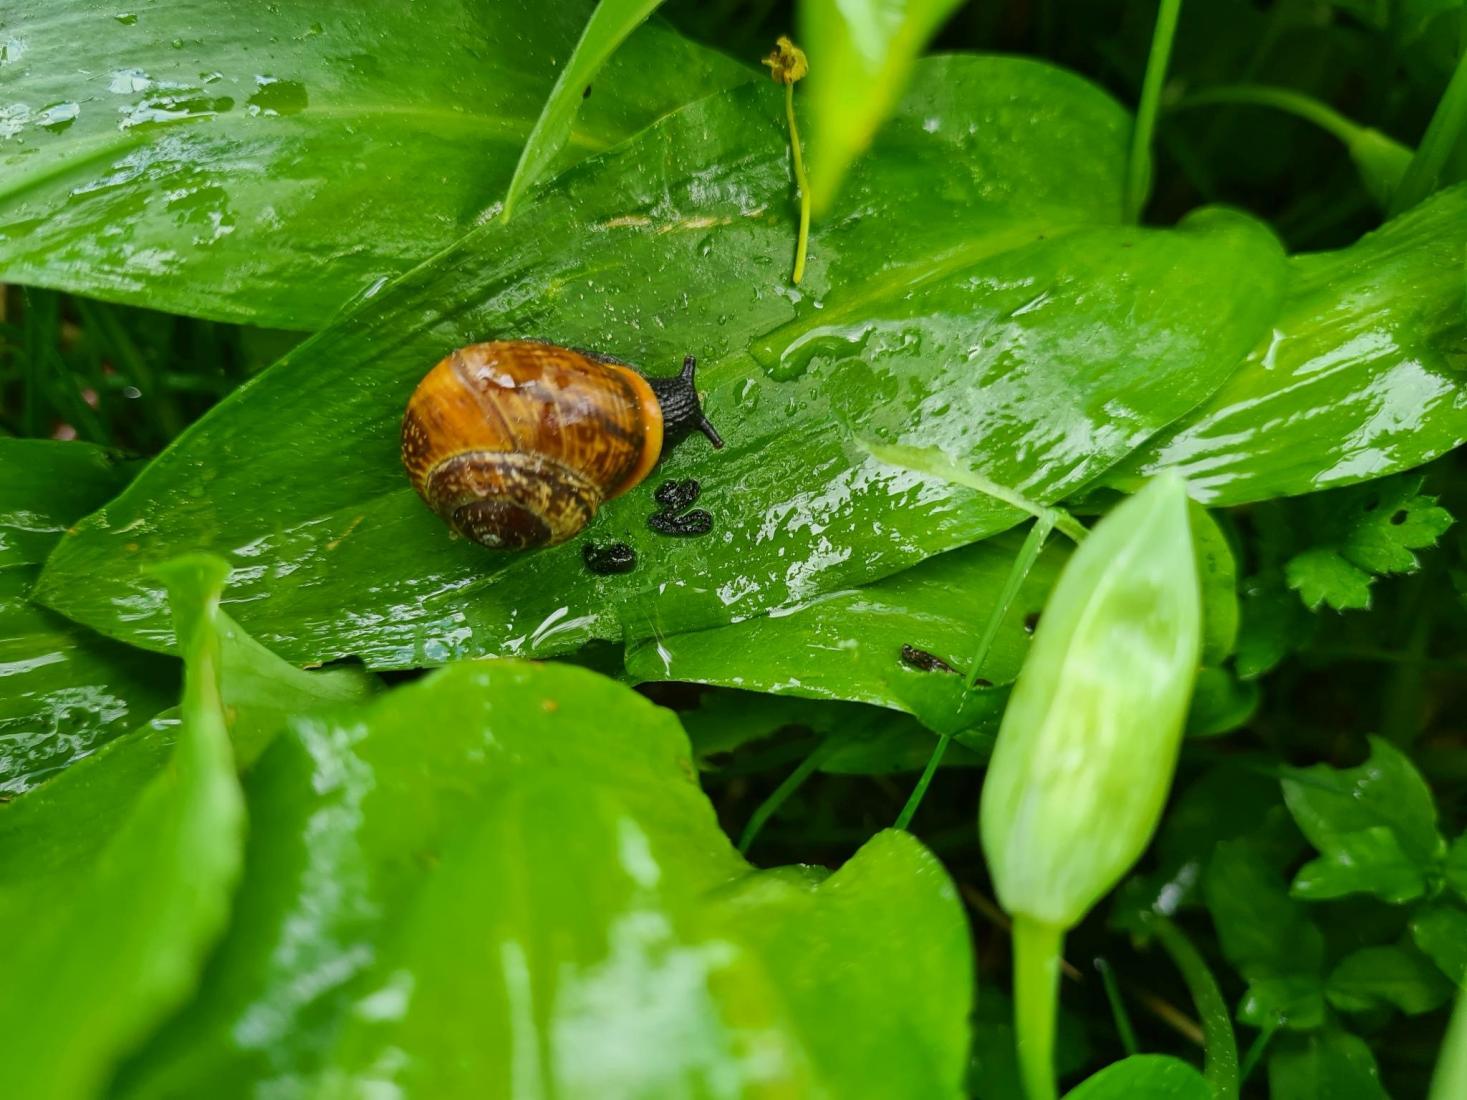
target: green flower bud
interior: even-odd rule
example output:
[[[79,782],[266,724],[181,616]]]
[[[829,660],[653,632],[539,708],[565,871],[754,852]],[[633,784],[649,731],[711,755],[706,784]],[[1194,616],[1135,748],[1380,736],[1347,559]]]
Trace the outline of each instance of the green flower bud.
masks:
[[[1201,599],[1184,482],[1172,475],[1159,477],[1107,515],[1081,543],[1052,591],[1004,716],[982,794],[980,817],[982,844],[999,900],[1014,917],[1016,1021],[1024,1081],[1031,1100],[1046,1100],[1055,1093],[1052,1059],[1058,965],[1063,936],[1130,869],[1153,835],[1169,791],[1201,652]]]
[[[982,794],[981,829],[983,847],[1000,901],[1009,910],[1061,928],[1071,928],[1130,868],[1149,842],[1169,790],[1199,659],[1201,624],[1199,588],[1183,482],[1171,476],[1158,478],[1103,519],[1072,556],[1049,599],[1005,713]]]

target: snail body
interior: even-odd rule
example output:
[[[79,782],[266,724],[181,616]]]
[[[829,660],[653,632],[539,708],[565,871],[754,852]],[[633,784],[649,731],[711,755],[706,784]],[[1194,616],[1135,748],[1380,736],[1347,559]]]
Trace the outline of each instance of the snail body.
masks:
[[[649,379],[630,365],[591,353],[532,341],[492,341],[456,349],[431,369],[411,396],[402,424],[402,459],[414,488],[429,507],[460,534],[490,548],[512,550],[552,546],[571,538],[589,523],[602,503],[624,493],[644,479],[666,451],[693,430],[702,431],[717,448],[723,443],[703,413],[693,382],[695,359],[688,357],[679,376]]]

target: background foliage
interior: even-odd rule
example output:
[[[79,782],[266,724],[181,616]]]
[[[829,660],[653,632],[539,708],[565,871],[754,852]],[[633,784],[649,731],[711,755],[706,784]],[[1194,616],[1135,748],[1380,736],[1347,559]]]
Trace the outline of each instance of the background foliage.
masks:
[[[1131,137],[1158,9],[1138,3],[666,3],[526,3],[516,0],[284,4],[20,2],[0,14],[0,784],[0,951],[10,975],[0,1046],[25,1095],[509,1094],[511,1081],[555,1095],[1021,1096],[1008,1001],[1008,936],[973,827],[983,764],[1069,545],[1053,537],[1010,601],[1002,595],[1029,513],[970,486],[987,479],[1091,521],[1164,468],[1189,478],[1206,634],[1177,780],[1159,832],[1133,876],[1069,936],[1056,1064],[1074,1096],[1419,1096],[1467,1037],[1447,1038],[1453,995],[1467,976],[1464,479],[1467,347],[1467,16],[1456,2],[1188,0],[1161,92],[1141,225]],[[514,559],[449,540],[401,476],[395,431],[408,392],[446,349],[499,334],[612,350],[661,375],[692,352],[726,451],[685,443],[651,481],[604,509],[585,537],[635,546],[635,573],[601,578],[583,569],[580,542]],[[789,31],[810,52],[811,77],[795,87],[816,210],[805,281],[789,286],[797,217],[784,95],[757,63]],[[662,477],[698,477],[716,532],[703,540],[659,539],[644,524]],[[908,798],[941,735],[946,749],[919,805]]]

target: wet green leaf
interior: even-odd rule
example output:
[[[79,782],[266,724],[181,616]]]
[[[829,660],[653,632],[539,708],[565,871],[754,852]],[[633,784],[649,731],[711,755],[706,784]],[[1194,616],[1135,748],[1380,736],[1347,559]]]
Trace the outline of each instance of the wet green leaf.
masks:
[[[1234,375],[1204,405],[1129,458],[1105,481],[1129,489],[1148,473],[1171,467],[1184,474],[1198,498],[1208,504],[1236,504],[1348,484],[1417,466],[1467,441],[1467,389],[1462,380],[1467,361],[1467,307],[1464,303],[1462,257],[1467,235],[1467,185],[1441,192],[1345,250],[1291,257],[1288,295],[1272,327]]]
[[[663,0],[598,0],[591,16],[549,95],[527,139],[504,197],[502,215],[507,218],[524,195],[546,172],[571,136],[573,124],[583,100],[590,97],[593,79],[616,50],[661,4]]]
[[[435,1096],[511,1096],[535,1084],[565,1095],[861,1094],[872,1080],[882,1096],[955,1096],[966,1057],[970,967],[966,926],[953,887],[935,859],[905,834],[882,834],[833,875],[799,867],[755,874],[730,846],[693,777],[687,741],[672,716],[605,678],[567,666],[498,661],[461,664],[389,694],[372,706],[301,721],[262,758],[246,788],[254,829],[235,922],[209,969],[201,994],[122,1075],[121,1096],[235,1094],[260,1084],[352,1094],[388,1087]]]
[[[1065,1094],[1065,1100],[1211,1100],[1214,1094],[1212,1088],[1199,1070],[1189,1063],[1170,1056],[1151,1054],[1140,1054],[1131,1056],[1104,1068]]]
[[[1008,693],[997,688],[1012,682],[1029,648],[1030,632],[1067,554],[1055,543],[1042,555],[1006,618],[982,668],[976,670],[982,684],[969,691],[972,656],[1019,544],[1008,535],[938,556],[886,580],[858,588],[830,593],[788,615],[760,616],[735,625],[643,641],[627,648],[628,673],[640,680],[682,680],[780,694],[868,703],[910,712],[931,730],[952,733],[975,727],[995,731]]]
[[[373,665],[422,665],[485,652],[555,654],[594,638],[633,639],[718,625],[866,582],[1014,524],[1014,511],[968,491],[883,466],[853,440],[934,443],[1041,501],[1070,494],[1214,389],[1264,329],[1275,304],[1278,245],[1261,225],[1228,212],[1204,211],[1168,231],[1112,227],[1128,120],[1094,88],[1044,65],[1011,59],[950,57],[925,62],[903,107],[854,174],[800,296],[786,289],[788,161],[777,88],[760,83],[697,102],[612,153],[573,170],[512,222],[487,225],[304,346],[214,410],[52,559],[42,585],[49,603],[102,630],[154,648],[172,644],[156,591],[140,572],[145,562],[201,546],[231,555],[239,620],[284,656],[307,663],[358,652]],[[578,539],[544,553],[498,556],[449,536],[409,489],[397,456],[400,409],[423,372],[452,346],[490,335],[536,335],[613,352],[665,374],[689,351],[702,356],[707,410],[730,444],[717,454],[694,438],[664,463],[665,476],[697,476],[716,529],[704,540],[665,540],[646,529],[658,476],[605,507],[585,538],[626,540],[640,555],[636,572],[607,579],[587,572]]]
[[[1301,830],[1321,854],[1298,871],[1292,889],[1296,897],[1326,899],[1353,893],[1371,893],[1389,902],[1403,902],[1422,895],[1447,849],[1436,828],[1436,812],[1431,790],[1402,751],[1380,738],[1372,738],[1370,760],[1354,769],[1335,769],[1323,764],[1305,769],[1288,769],[1283,785],[1285,800]]]
[[[99,0],[22,0],[6,10],[3,105],[0,117],[0,280],[53,287],[172,311],[281,328],[318,329],[352,296],[367,293],[459,238],[501,195],[557,71],[591,12],[589,2],[427,0],[362,8],[317,0],[270,5],[151,3],[129,14]],[[754,72],[656,25],[635,35],[598,83],[558,164],[608,148],[684,102],[751,78]]]
[[[1326,996],[1334,1007],[1346,1012],[1365,1012],[1390,1004],[1411,1016],[1435,1010],[1450,999],[1454,986],[1426,955],[1410,946],[1383,945],[1359,949],[1344,958],[1332,969],[1326,982]]]
[[[180,566],[166,575],[169,584],[193,588],[201,597],[190,609],[181,609],[178,625],[187,671],[177,739],[163,769],[104,808],[92,804],[80,768],[64,774],[38,794],[0,811],[0,884],[0,961],[6,974],[7,996],[0,1001],[0,1055],[6,1067],[6,1087],[18,1095],[59,1099],[94,1096],[118,1058],[193,989],[204,952],[223,927],[243,851],[243,801],[235,777],[219,683],[221,641],[207,617],[207,605],[216,602],[225,567],[215,562],[213,568]],[[100,828],[78,833],[75,817],[106,814]]]
[[[852,161],[869,147],[880,124],[894,110],[920,52],[961,0],[806,0],[799,6],[801,42],[811,61],[810,75],[797,94],[799,112],[809,115],[811,199],[818,216],[829,209]]]
[[[111,452],[82,443],[0,438],[0,683],[0,792],[16,795],[175,702],[179,673],[172,661],[108,640],[30,601],[29,593],[47,552],[74,521],[103,503],[124,486],[135,468]]]
[[[1268,1081],[1271,1095],[1296,1100],[1388,1100],[1388,1095],[1379,1082],[1379,1072],[1369,1046],[1356,1035],[1332,1027],[1309,1035],[1282,1037],[1272,1045],[1268,1063]]]

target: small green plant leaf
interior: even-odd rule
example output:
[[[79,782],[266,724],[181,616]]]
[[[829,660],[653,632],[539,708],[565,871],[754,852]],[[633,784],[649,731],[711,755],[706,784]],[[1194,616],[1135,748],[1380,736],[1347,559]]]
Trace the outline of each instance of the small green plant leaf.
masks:
[[[1467,899],[1467,832],[1454,839],[1448,849],[1444,867],[1447,884],[1463,899]]]
[[[235,777],[219,683],[221,640],[202,610],[217,601],[225,567],[216,562],[178,565],[165,576],[171,586],[194,589],[202,598],[180,612],[178,626],[187,672],[176,741],[163,767],[145,785],[123,789],[120,800],[100,807],[93,803],[86,770],[74,769],[33,795],[0,812],[0,942],[8,993],[0,1002],[0,1057],[6,1066],[7,1086],[19,1095],[63,1099],[95,1096],[121,1055],[193,989],[206,950],[223,927],[243,852],[243,799]],[[76,818],[97,821],[101,828],[79,832]]]
[[[1402,476],[1311,497],[1303,503],[1298,524],[1315,545],[1289,559],[1285,567],[1287,581],[1312,611],[1325,603],[1337,610],[1370,607],[1370,588],[1377,575],[1413,572],[1419,565],[1415,550],[1431,547],[1451,525],[1454,518],[1430,496],[1420,494],[1421,476]]]
[[[1244,835],[1217,843],[1203,873],[1203,897],[1212,916],[1224,955],[1250,985],[1236,1014],[1241,1021],[1257,1028],[1313,1029],[1325,1022],[1326,1010],[1323,988],[1324,940],[1303,904],[1289,896],[1281,868],[1290,856],[1272,849],[1255,836]]]
[[[214,980],[123,1073],[121,1095],[207,1095],[284,1075],[351,1095],[384,1082],[414,1095],[511,1096],[533,1081],[562,1095],[707,1092],[715,1081],[738,1094],[757,1081],[798,1094],[860,1095],[872,1080],[882,1096],[957,1096],[966,1056],[971,976],[967,929],[954,889],[936,859],[905,834],[878,835],[834,875],[797,867],[757,874],[734,852],[695,781],[687,741],[672,715],[606,678],[569,666],[503,661],[462,663],[361,706],[302,720],[261,759],[247,787],[254,832],[235,922],[213,962]],[[761,1058],[749,1061],[749,1042],[757,1033]]]
[[[1065,1100],[1212,1100],[1214,1093],[1212,1087],[1200,1072],[1191,1064],[1171,1056],[1151,1054],[1137,1054],[1105,1067],[1065,1094]]]
[[[1294,1098],[1338,1098],[1342,1100],[1390,1100],[1380,1082],[1378,1068],[1369,1046],[1359,1037],[1335,1026],[1311,1034],[1280,1037],[1272,1046],[1268,1062],[1268,1082],[1271,1096]]]
[[[96,0],[48,0],[7,10],[3,139],[0,152],[0,281],[50,287],[182,313],[279,328],[318,330],[353,296],[373,294],[387,280],[454,242],[498,199],[551,86],[558,60],[567,57],[591,10],[589,0],[422,0],[363,11],[314,0],[269,6],[220,5],[205,18],[188,3],[158,3],[123,20],[117,5]],[[561,166],[610,147],[687,101],[751,79],[752,71],[659,25],[633,36],[580,112],[579,125],[556,162]]]
[[[1431,791],[1407,756],[1389,742],[1372,737],[1370,759],[1356,768],[1335,769],[1323,764],[1305,769],[1287,769],[1283,785],[1285,801],[1299,828],[1321,854],[1298,871],[1291,890],[1298,897],[1319,900],[1355,893],[1372,893],[1388,902],[1401,903],[1423,895],[1445,856],[1446,846],[1436,829],[1436,811]]]
[[[1446,977],[1458,987],[1467,986],[1467,911],[1449,904],[1438,904],[1419,908],[1412,916],[1410,926],[1412,940],[1421,951],[1432,960]]]
[[[0,793],[18,795],[177,701],[178,672],[176,662],[110,641],[32,602],[28,596],[46,555],[73,522],[105,502],[126,484],[136,467],[108,450],[77,442],[0,438],[0,667],[5,690],[0,691]]]
[[[1450,999],[1455,986],[1424,953],[1408,945],[1383,945],[1359,949],[1346,956],[1332,970],[1326,982],[1326,996],[1334,1007],[1345,1012],[1368,1012],[1389,1004],[1409,1015],[1418,1015],[1438,1008]]]
[[[801,43],[812,61],[804,98],[810,117],[811,200],[817,217],[827,213],[852,162],[869,147],[879,126],[895,109],[920,52],[961,0],[806,0],[800,6]]]
[[[598,0],[594,11],[554,85],[521,153],[503,200],[502,218],[509,218],[520,200],[547,171],[569,138],[574,120],[583,100],[591,96],[593,80],[614,52],[661,4],[664,0]],[[636,74],[639,80],[658,76],[656,68],[649,65],[649,72]],[[656,64],[667,64],[660,58]]]

